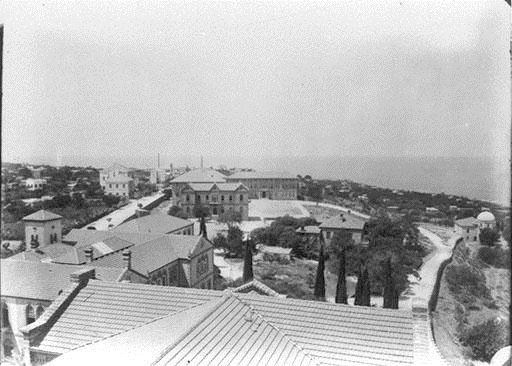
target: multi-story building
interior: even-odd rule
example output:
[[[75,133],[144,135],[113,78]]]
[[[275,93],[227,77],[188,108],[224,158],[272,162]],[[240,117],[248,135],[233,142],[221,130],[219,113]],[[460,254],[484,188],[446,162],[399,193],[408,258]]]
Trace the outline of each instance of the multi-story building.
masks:
[[[62,216],[53,213],[45,210],[40,210],[21,219],[25,225],[25,241],[29,246],[29,244],[36,248],[41,248],[54,243],[60,243],[62,238]]]
[[[159,184],[163,184],[169,176],[169,173],[164,169],[151,169],[150,172],[150,177],[149,182],[152,184],[158,185]]]
[[[229,211],[239,212],[241,216],[242,220],[248,220],[248,211],[249,191],[247,187],[241,183],[189,183],[181,191],[181,205],[184,211],[190,216],[194,216],[194,209],[197,204],[208,209],[210,215],[215,217]]]
[[[170,183],[173,195],[173,205],[180,205],[180,200],[182,196],[182,191],[188,184],[193,183],[222,183],[226,182],[226,176],[212,169],[196,169],[187,172],[173,179]]]
[[[322,222],[319,227],[321,231],[321,234],[328,245],[336,232],[346,232],[350,234],[355,244],[365,244],[367,241],[367,220],[364,219],[348,212],[330,218]]]
[[[25,186],[28,191],[31,191],[42,190],[43,188],[47,183],[46,179],[39,179],[27,178],[25,182]]]
[[[133,179],[127,176],[119,175],[118,176],[106,179],[104,188],[105,194],[110,194],[115,196],[119,196],[128,198],[132,195],[134,188],[134,183]]]
[[[99,181],[102,188],[105,189],[109,180],[119,177],[123,176],[124,177],[131,177],[131,170],[124,166],[116,163],[111,166],[105,169],[101,169],[99,173],[100,177]]]
[[[297,200],[298,178],[291,174],[283,172],[267,172],[245,171],[243,172],[238,172],[226,177],[226,182],[239,182],[244,184],[249,190],[249,198],[259,199],[264,198],[280,200]]]

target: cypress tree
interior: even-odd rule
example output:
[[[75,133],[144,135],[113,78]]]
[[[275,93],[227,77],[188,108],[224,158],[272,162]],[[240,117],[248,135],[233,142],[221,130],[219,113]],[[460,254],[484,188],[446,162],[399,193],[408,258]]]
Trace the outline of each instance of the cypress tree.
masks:
[[[335,302],[338,303],[347,304],[347,294],[346,281],[346,277],[345,266],[346,268],[345,248],[342,248],[342,251],[340,257],[339,269],[337,285]]]
[[[253,280],[253,274],[252,251],[250,246],[250,242],[248,239],[246,242],[244,259],[243,278],[243,282],[246,283],[252,280]]]
[[[362,305],[362,301],[363,275],[362,266],[360,265],[359,267],[355,292],[355,298],[354,305]]]
[[[314,296],[319,300],[325,300],[325,281],[324,274],[325,264],[323,244],[323,240],[321,240],[320,245],[320,250],[317,270],[314,291]]]
[[[384,278],[383,301],[383,308],[393,308],[393,302],[395,294],[394,293],[394,285],[392,275],[391,259],[388,257],[384,266]]]
[[[363,274],[363,279],[362,294],[361,296],[362,300],[362,304],[360,305],[367,306],[371,306],[370,287],[370,283],[368,271],[366,265]]]
[[[204,215],[202,215],[200,221],[200,231],[199,235],[201,235],[205,238],[207,239],[207,230]]]

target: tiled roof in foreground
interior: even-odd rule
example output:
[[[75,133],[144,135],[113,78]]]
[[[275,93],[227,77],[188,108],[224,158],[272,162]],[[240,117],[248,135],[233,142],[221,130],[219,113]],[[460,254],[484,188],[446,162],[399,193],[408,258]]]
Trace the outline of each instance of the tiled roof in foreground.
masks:
[[[130,362],[129,353],[140,348],[146,358],[138,364],[169,365],[286,365],[293,364],[350,365],[412,365],[414,361],[413,352],[413,321],[412,312],[289,299],[249,294],[122,283],[110,284],[92,280],[77,296],[36,349],[53,352],[63,353],[91,343],[85,348],[66,354],[62,359],[75,364],[88,354],[92,355],[83,361],[90,364],[108,364],[107,360],[93,355],[102,349],[123,365]],[[151,340],[148,350],[139,342]]]
[[[52,327],[36,348],[44,351],[62,353],[98,341],[143,325],[160,318],[206,302],[222,296],[222,292],[210,290],[201,290],[128,283],[103,282],[92,279],[87,286],[82,289]]]

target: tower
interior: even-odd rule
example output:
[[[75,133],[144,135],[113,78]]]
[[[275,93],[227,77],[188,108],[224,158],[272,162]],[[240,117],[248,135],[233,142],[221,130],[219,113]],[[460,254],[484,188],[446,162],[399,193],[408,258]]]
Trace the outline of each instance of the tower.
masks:
[[[62,217],[49,211],[41,210],[27,216],[22,219],[25,225],[25,240],[27,247],[37,248],[46,246],[50,244],[61,242],[62,236]]]

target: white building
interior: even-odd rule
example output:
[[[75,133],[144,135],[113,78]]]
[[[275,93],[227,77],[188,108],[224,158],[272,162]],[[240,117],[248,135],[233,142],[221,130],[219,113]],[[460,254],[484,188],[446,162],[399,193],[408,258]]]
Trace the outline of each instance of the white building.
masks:
[[[130,177],[130,169],[117,163],[105,169],[100,170],[100,184],[105,191],[105,187],[106,188],[108,181],[119,177]]]
[[[479,240],[479,235],[481,230],[485,228],[496,229],[496,221],[494,215],[488,211],[484,211],[479,214],[476,218],[472,217],[461,219],[455,221],[455,230],[457,234],[463,237],[463,239],[469,242],[475,242]]]
[[[109,178],[105,181],[105,186],[104,188],[105,194],[110,194],[116,196],[120,196],[130,198],[134,188],[134,183],[133,179],[127,176],[119,175],[115,177]]]
[[[25,182],[25,186],[28,191],[34,191],[43,189],[43,188],[47,183],[46,179],[39,179],[27,178]]]

